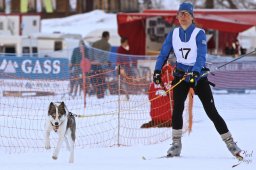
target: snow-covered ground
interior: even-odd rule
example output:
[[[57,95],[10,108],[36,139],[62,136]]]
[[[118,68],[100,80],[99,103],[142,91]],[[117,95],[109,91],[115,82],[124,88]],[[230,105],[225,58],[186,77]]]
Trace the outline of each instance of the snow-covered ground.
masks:
[[[238,163],[229,152],[216,131],[213,125],[209,120],[203,110],[202,106],[197,97],[195,97],[194,110],[194,120],[193,129],[190,135],[185,134],[183,138],[183,148],[181,157],[166,159],[157,159],[157,157],[165,155],[170,145],[170,140],[153,145],[136,145],[128,147],[91,148],[79,149],[75,149],[75,164],[68,164],[68,152],[63,148],[60,153],[58,160],[52,160],[51,156],[53,151],[37,152],[32,151],[18,154],[7,154],[4,152],[0,152],[1,158],[0,162],[2,170],[53,170],[59,169],[64,170],[74,169],[89,170],[128,170],[132,169],[139,170],[153,170],[157,169],[166,170],[172,169],[179,170],[187,169],[194,170],[205,169],[209,170],[238,169],[254,170],[256,167],[256,159],[255,154],[256,146],[255,125],[256,116],[255,112],[256,106],[255,107],[256,94],[215,94],[215,102],[220,113],[226,121],[231,132],[236,142],[244,151],[245,160],[233,169],[232,166]],[[147,160],[142,159],[144,156]]]

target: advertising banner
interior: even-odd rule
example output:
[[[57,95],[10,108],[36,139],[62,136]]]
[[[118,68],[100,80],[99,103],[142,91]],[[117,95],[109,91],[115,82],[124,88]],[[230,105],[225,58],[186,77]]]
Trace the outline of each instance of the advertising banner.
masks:
[[[1,73],[0,79],[28,79],[32,80],[37,79],[45,79],[50,80],[48,79],[57,80],[62,80],[69,79],[69,73],[68,66],[69,62],[68,59],[60,58],[43,58],[21,57],[11,56],[8,56],[4,57],[0,57],[0,75]]]

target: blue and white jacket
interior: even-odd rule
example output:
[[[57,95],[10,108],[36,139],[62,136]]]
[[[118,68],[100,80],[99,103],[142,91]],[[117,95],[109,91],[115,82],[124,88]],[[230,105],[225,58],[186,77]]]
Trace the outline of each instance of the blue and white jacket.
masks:
[[[202,68],[205,67],[207,50],[206,39],[206,35],[204,31],[205,30],[200,29],[200,30],[196,36],[196,41],[197,51],[196,49],[197,54],[195,63],[192,65],[185,64],[177,62],[176,63],[176,68],[185,72],[191,72],[195,71],[201,74]],[[171,52],[174,51],[173,46],[173,29],[172,31],[170,31],[165,40],[162,46],[162,48],[156,62],[155,69],[156,70],[161,70],[163,65],[168,58]],[[191,24],[186,30],[183,30],[183,28],[179,27],[179,37],[182,43],[183,42],[188,42],[190,39],[193,32],[196,27],[195,24]]]

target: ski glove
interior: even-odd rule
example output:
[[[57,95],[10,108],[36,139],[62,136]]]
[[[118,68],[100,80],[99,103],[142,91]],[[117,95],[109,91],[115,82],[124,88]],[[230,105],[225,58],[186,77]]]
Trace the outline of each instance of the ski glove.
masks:
[[[156,70],[154,71],[153,80],[155,84],[161,84],[161,71],[160,70]]]
[[[200,75],[201,74],[195,71],[193,71],[189,76],[189,83],[191,87],[196,87],[198,79],[199,79]]]

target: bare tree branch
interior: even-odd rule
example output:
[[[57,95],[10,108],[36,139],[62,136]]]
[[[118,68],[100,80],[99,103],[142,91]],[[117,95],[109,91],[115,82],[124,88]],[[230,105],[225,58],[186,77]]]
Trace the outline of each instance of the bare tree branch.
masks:
[[[222,6],[226,8],[229,8],[229,6],[225,4],[223,0],[217,0],[217,3]]]
[[[248,3],[244,1],[242,1],[240,2],[243,7],[243,8],[247,9],[248,7]]]
[[[214,7],[214,0],[206,0],[205,3],[205,8],[209,9],[213,9]]]
[[[229,4],[231,9],[238,9],[236,5],[234,4],[232,0],[227,0],[227,1]]]
[[[233,0],[217,0],[218,4],[219,4],[224,7],[226,8],[233,9],[238,9],[236,5],[231,1]],[[229,5],[226,4],[227,2],[228,4]]]
[[[251,2],[250,3],[249,1],[248,6],[247,8],[254,9],[256,9],[256,4]]]
[[[159,9],[164,8],[162,0],[152,0],[153,6],[155,9]]]

